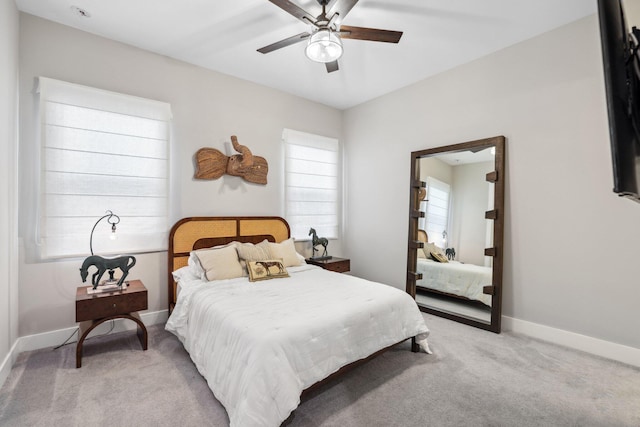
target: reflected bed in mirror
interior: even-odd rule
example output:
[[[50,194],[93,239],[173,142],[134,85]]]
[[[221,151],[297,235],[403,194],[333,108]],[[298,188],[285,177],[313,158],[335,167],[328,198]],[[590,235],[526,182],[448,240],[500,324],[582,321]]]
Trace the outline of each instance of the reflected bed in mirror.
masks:
[[[412,162],[407,291],[414,296],[421,310],[495,332],[500,332],[502,269],[502,259],[498,256],[502,245],[504,177],[504,136],[420,151],[412,153]]]
[[[434,260],[427,246],[418,250],[417,265],[416,273],[422,274],[422,278],[416,281],[416,300],[420,305],[429,306],[454,314],[458,314],[490,323],[491,315],[490,311],[491,303],[491,296],[483,293],[483,287],[492,285],[492,267],[467,263],[453,259],[453,256],[447,256],[445,262]],[[427,243],[428,239],[426,231],[419,229],[418,234],[418,240]]]

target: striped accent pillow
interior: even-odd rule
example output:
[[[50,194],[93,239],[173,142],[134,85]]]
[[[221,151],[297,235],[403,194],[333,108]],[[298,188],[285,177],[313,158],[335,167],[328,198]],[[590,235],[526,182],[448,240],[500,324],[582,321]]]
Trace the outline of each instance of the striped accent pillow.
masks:
[[[271,253],[269,247],[269,242],[266,240],[260,243],[255,245],[250,243],[241,244],[236,247],[239,257],[241,261],[262,261],[271,259]]]

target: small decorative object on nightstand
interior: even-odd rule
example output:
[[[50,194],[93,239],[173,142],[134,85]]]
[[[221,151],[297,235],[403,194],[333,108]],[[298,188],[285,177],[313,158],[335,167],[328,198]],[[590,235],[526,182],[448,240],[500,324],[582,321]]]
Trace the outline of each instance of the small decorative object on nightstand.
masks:
[[[331,257],[330,259],[326,259],[322,260],[311,258],[305,260],[309,264],[318,266],[324,269],[340,273],[348,272],[350,269],[350,259],[341,258],[335,257]]]
[[[312,259],[319,260],[327,260],[333,258],[328,255],[327,249],[328,243],[328,239],[323,237],[318,237],[315,228],[310,228],[308,236],[312,236]],[[315,247],[319,245],[323,246],[323,254],[320,256],[316,256],[315,254],[318,249]]]
[[[136,263],[135,257],[131,256],[122,256],[114,258],[104,258],[94,254],[92,244],[94,231],[99,223],[106,218],[111,227],[112,232],[110,238],[115,241],[116,235],[116,226],[120,221],[120,217],[108,209],[105,215],[98,219],[91,230],[90,239],[90,249],[91,255],[85,259],[80,270],[82,281],[85,283],[89,273],[89,267],[94,267],[98,270],[92,276],[93,291],[99,289],[106,291],[112,290],[114,288],[122,288],[124,281],[130,270]],[[123,273],[119,280],[114,278],[114,269],[119,268]],[[108,271],[109,275],[109,279],[101,283],[100,280],[103,274]]]
[[[120,318],[133,320],[138,326],[137,334],[143,350],[147,350],[147,332],[146,328],[137,312],[148,308],[147,290],[141,280],[132,280],[126,285],[113,291],[94,294],[87,293],[93,287],[89,286],[78,287],[76,294],[76,322],[80,322],[79,329],[79,337],[76,349],[76,368],[81,368],[83,344],[86,338],[92,330],[104,322]]]
[[[445,251],[445,253],[448,259],[450,260],[454,260],[456,255],[455,248],[447,248]]]

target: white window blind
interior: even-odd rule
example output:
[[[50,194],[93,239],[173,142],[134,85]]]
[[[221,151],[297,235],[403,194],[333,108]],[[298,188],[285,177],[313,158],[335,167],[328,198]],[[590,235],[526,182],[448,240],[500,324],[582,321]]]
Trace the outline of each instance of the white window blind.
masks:
[[[110,240],[111,226],[104,220],[96,227],[93,238],[93,249],[96,254],[109,254],[147,252],[166,249],[168,225],[169,163],[169,142],[171,113],[170,104],[39,77],[41,142],[40,159],[40,190],[37,239],[42,259],[85,255],[89,253],[89,237],[95,223],[108,209],[120,217],[115,241]]]
[[[339,232],[339,187],[340,183],[339,162],[339,143],[337,139],[331,138],[285,129],[283,133],[283,138],[285,149],[285,216],[290,226],[292,236],[297,239],[309,239],[309,229],[314,227],[319,237],[338,238]]]
[[[425,216],[423,226],[428,236],[430,242],[435,243],[438,247],[446,248],[446,243],[443,238],[443,232],[447,230],[448,226],[450,194],[450,185],[431,177],[427,177],[426,184],[427,195],[425,203]]]

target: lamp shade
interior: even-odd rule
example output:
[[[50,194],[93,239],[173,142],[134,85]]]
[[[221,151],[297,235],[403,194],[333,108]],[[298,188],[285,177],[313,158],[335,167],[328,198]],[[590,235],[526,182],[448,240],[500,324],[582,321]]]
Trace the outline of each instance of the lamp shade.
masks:
[[[305,51],[306,56],[312,61],[324,63],[332,62],[340,58],[343,52],[342,42],[339,34],[334,32],[331,29],[323,28],[316,31],[309,39],[309,41]]]

